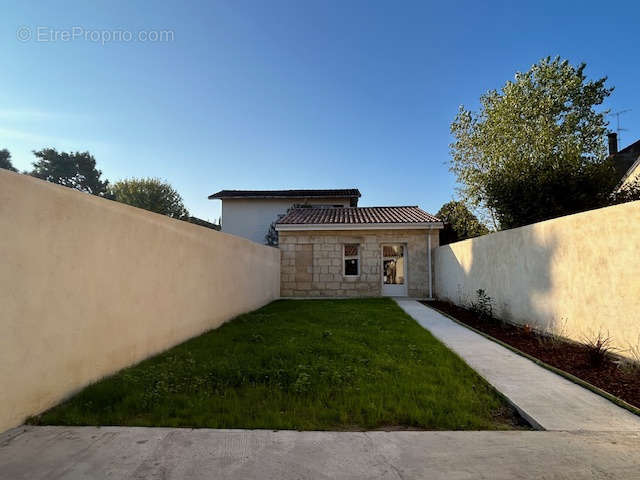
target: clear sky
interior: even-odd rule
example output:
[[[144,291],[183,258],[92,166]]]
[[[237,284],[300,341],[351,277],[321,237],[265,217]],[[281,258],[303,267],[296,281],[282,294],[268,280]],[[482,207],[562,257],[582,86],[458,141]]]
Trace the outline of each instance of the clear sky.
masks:
[[[332,188],[359,187],[363,195],[360,206],[417,204],[433,213],[455,195],[455,178],[448,172],[450,125],[459,104],[476,109],[479,96],[488,89],[496,88],[546,55],[561,55],[573,63],[586,62],[589,77],[607,76],[616,89],[605,105],[613,111],[633,109],[622,117],[622,146],[640,138],[640,38],[637,33],[640,6],[637,2],[543,1],[469,2],[277,1],[84,1],[70,2],[3,1],[0,23],[2,71],[0,94],[0,148],[9,148],[16,168],[30,169],[33,149],[90,150],[106,178],[112,181],[127,177],[154,176],[167,180],[181,193],[191,214],[213,221],[219,217],[220,204],[206,197],[220,189]]]

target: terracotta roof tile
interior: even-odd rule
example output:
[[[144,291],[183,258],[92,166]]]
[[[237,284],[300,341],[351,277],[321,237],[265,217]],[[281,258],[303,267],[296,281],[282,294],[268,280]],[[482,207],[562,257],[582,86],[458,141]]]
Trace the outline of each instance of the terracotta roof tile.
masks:
[[[280,225],[307,225],[334,224],[338,225],[351,224],[376,224],[427,223],[440,222],[441,220],[415,206],[399,206],[395,207],[361,207],[339,208],[296,208],[291,210],[276,223]]]

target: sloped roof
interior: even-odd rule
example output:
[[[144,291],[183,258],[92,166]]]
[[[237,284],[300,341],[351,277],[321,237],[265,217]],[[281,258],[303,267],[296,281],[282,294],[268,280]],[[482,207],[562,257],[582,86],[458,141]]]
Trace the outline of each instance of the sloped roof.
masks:
[[[424,211],[417,206],[393,206],[391,207],[354,207],[332,208],[298,208],[290,210],[285,216],[278,221],[276,225],[356,225],[379,224],[420,224],[441,222],[438,218]]]
[[[210,199],[240,198],[333,198],[358,198],[362,196],[358,189],[294,189],[292,190],[222,190],[207,197]]]
[[[635,142],[620,150],[616,153],[609,156],[614,162],[614,166],[622,182],[629,176],[630,176],[635,168],[637,168],[640,157],[640,140]]]

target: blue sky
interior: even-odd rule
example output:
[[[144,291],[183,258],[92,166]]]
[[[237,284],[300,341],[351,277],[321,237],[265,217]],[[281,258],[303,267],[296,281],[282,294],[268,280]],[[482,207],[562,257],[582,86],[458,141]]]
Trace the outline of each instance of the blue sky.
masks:
[[[605,105],[612,110],[633,109],[623,116],[622,146],[640,138],[640,108],[637,21],[640,11],[638,3],[566,2],[396,2],[346,1],[86,2],[4,2],[0,22],[2,74],[0,93],[0,148],[8,148],[18,169],[30,168],[33,149],[90,150],[107,179],[114,181],[126,177],[154,176],[167,180],[181,193],[191,214],[214,221],[220,215],[219,201],[209,201],[206,196],[220,189],[325,188],[359,187],[363,195],[360,205],[418,204],[432,213],[455,195],[455,178],[448,172],[450,125],[459,104],[475,108],[482,92],[499,86],[546,55],[561,55],[573,63],[586,62],[589,77],[607,76],[616,89]],[[168,30],[174,39],[155,41],[137,39],[139,32],[151,36]],[[120,35],[120,40],[99,41],[107,35]],[[76,38],[63,41],[64,31]]]

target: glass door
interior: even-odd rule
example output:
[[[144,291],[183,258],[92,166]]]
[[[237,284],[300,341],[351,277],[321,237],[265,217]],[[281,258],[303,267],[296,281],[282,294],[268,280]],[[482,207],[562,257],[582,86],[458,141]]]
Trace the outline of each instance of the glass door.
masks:
[[[382,246],[382,295],[389,296],[407,296],[407,268],[405,250],[404,244],[387,244]]]

